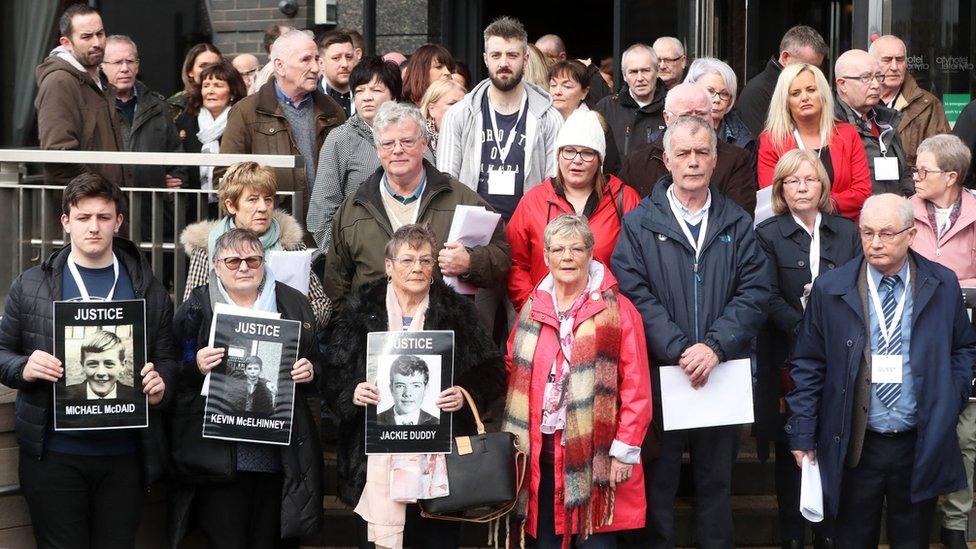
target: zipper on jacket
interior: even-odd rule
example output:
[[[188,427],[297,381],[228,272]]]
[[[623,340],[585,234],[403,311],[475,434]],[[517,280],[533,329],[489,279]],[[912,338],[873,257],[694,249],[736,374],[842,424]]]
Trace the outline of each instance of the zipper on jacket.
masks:
[[[695,343],[701,342],[699,324],[699,288],[701,277],[699,270],[699,265],[698,258],[696,257],[693,268],[694,280],[694,319],[695,339]]]

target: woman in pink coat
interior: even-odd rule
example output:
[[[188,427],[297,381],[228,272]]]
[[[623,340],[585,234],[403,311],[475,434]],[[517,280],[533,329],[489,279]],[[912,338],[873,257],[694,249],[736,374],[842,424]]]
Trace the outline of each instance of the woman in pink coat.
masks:
[[[509,374],[508,395],[503,430],[517,434],[520,447],[529,455],[528,472],[514,513],[524,532],[535,538],[537,548],[557,548],[574,542],[589,549],[615,546],[615,531],[644,527],[646,506],[640,451],[652,414],[649,368],[642,320],[634,306],[618,290],[616,281],[609,269],[593,258],[594,236],[585,219],[574,215],[561,215],[548,224],[544,233],[545,261],[549,271],[524,306],[509,340],[508,367]]]

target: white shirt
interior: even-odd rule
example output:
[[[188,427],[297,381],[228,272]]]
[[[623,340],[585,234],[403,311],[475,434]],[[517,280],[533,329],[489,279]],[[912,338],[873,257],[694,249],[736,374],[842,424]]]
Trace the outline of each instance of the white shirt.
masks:
[[[628,92],[630,95],[638,105],[641,108],[645,106],[650,104],[652,101],[647,101],[645,102],[640,100],[635,97],[632,91],[633,90],[628,89]]]
[[[950,217],[953,207],[951,206],[948,208],[934,208],[935,218],[937,226],[936,229],[938,239],[949,229]]]
[[[117,383],[113,388],[107,395],[103,396],[99,395],[93,391],[90,384],[86,383],[86,392],[88,400],[111,399],[117,398]]]
[[[686,207],[676,198],[673,183],[668,189],[666,193],[669,201],[680,213],[685,222],[691,225],[698,225],[703,219],[710,207],[711,203],[711,197],[709,189],[704,206],[695,212],[693,212]]]
[[[419,425],[420,410],[419,408],[414,412],[409,414],[401,415],[396,413],[394,407],[394,413],[395,423],[398,425]]]

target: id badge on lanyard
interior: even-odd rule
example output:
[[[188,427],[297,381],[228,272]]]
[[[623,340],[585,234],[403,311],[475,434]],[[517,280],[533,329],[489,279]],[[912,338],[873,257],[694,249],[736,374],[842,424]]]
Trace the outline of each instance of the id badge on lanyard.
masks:
[[[894,130],[890,127],[881,132],[878,138],[880,151],[882,156],[873,158],[875,180],[884,181],[898,180],[900,176],[899,169],[898,160],[897,156],[887,157],[887,148],[883,141],[884,135]]]
[[[496,112],[489,103],[490,121],[494,138],[493,144],[498,154],[499,160],[504,165],[514,143],[519,125],[527,109],[527,93],[525,93],[519,108],[518,115],[514,124],[504,140],[504,144],[499,142],[499,132]],[[494,195],[514,196],[516,191],[516,171],[507,169],[488,169],[488,193]]]
[[[81,301],[92,301],[99,300],[110,301],[113,299],[119,278],[120,269],[117,257],[113,254],[113,264],[114,278],[113,283],[106,297],[102,299],[99,295],[94,298],[91,297],[75,263],[73,253],[68,256],[67,265],[70,273],[81,295]]]
[[[904,282],[905,288],[894,312],[890,326],[886,323],[878,290],[872,276],[868,275],[867,280],[872,306],[876,315],[881,333],[882,342],[886,348],[891,339],[895,336],[895,329],[900,330],[900,320],[904,311],[908,292],[910,291],[910,270]],[[896,355],[884,354],[872,354],[872,383],[902,383],[903,365],[903,357],[900,353]]]

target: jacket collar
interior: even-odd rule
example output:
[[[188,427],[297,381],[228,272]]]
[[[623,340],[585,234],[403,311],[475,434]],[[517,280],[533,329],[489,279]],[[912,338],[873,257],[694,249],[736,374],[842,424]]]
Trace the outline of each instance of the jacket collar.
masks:
[[[365,207],[386,226],[388,232],[392,235],[392,227],[382,202],[380,186],[384,171],[381,166],[358,188],[354,196],[354,202]],[[451,189],[451,178],[446,174],[438,170],[425,158],[423,162],[426,175],[426,186],[418,207],[417,220],[421,219],[427,207],[436,196]]]
[[[865,322],[862,304],[862,297],[858,282],[863,267],[866,260],[862,257],[848,262],[835,270],[837,276],[824,285],[824,292],[829,295],[840,296],[857,315],[860,320]],[[912,325],[915,326],[919,317],[941,283],[931,266],[932,264],[910,248],[908,258],[914,269],[911,274],[914,294],[913,299]],[[823,283],[823,278],[817,278]]]
[[[641,226],[650,231],[666,235],[685,246],[689,251],[693,251],[676,220],[670,206],[667,196],[667,189],[674,183],[671,174],[666,174],[656,184],[647,204],[647,208],[641,219]],[[708,225],[702,250],[706,250],[718,235],[735,222],[735,218],[728,213],[727,200],[717,189],[713,182],[710,186],[711,196],[711,205],[709,209]]]
[[[667,94],[667,88],[662,79],[658,78],[655,84],[655,91],[650,103],[641,107],[631,95],[628,87],[625,83],[621,88],[617,95],[618,100],[621,106],[636,110],[645,114],[654,114],[663,111],[665,97]]]
[[[151,275],[147,278],[146,274],[151,272],[148,264],[134,243],[127,239],[116,236],[113,240],[113,251],[120,261],[125,267],[128,273],[137,298],[141,298],[145,293],[151,279]],[[52,295],[60,295],[61,285],[61,274],[70,254],[71,248],[70,243],[55,251],[42,263],[41,268],[47,275],[52,284]]]
[[[162,111],[163,109],[163,102],[140,81],[136,81],[135,86],[137,100],[136,107],[130,132],[134,132],[140,127]]]
[[[547,91],[529,82],[523,78],[522,83],[528,98],[528,110],[535,118],[541,118],[546,111],[553,105]],[[485,79],[476,85],[462,100],[463,105],[469,112],[469,116],[480,116],[482,103],[485,95],[488,91],[491,85],[490,79]]]
[[[941,238],[936,238],[936,242],[945,242],[961,231],[976,222],[976,196],[965,189],[961,190],[961,201],[959,217],[946,234]],[[928,228],[935,236],[935,228],[931,226],[926,206],[926,201],[916,195],[910,199],[913,209],[914,216],[916,224],[921,224]]]
[[[604,273],[602,282],[598,290],[592,291],[582,305],[575,318],[574,328],[606,308],[605,297],[607,292],[615,291],[618,283],[608,267],[604,265]],[[530,319],[549,325],[558,331],[560,324],[552,297],[547,291],[540,289],[537,284],[531,299],[525,306],[531,306]],[[599,261],[595,259],[591,261]]]
[[[866,133],[859,121],[863,118],[835,94],[835,117],[840,120],[847,122],[854,126],[862,136],[874,136],[868,131]],[[877,123],[879,127],[888,126],[897,129],[901,116],[897,111],[888,108],[879,103],[872,110],[873,120]],[[895,132],[889,132],[888,141],[894,138]]]
[[[324,121],[326,125],[338,125],[345,119],[344,111],[330,98],[317,89],[311,92],[315,114],[318,119]],[[272,77],[258,90],[255,109],[262,114],[284,119],[285,115],[277,99],[274,87],[274,77]]]
[[[794,234],[803,230],[796,222],[790,212],[786,212],[773,218],[783,237],[788,238]],[[837,234],[839,221],[836,216],[822,212],[821,217],[821,230],[831,234]]]

